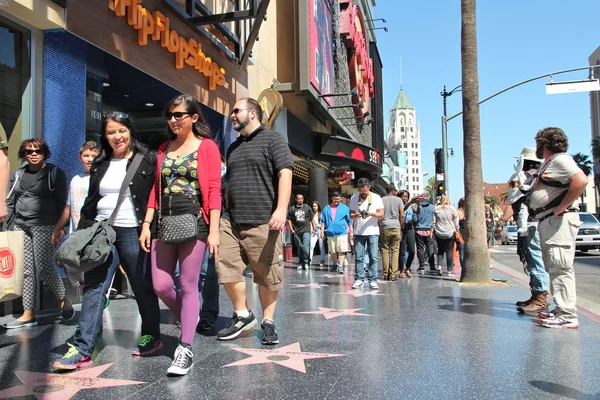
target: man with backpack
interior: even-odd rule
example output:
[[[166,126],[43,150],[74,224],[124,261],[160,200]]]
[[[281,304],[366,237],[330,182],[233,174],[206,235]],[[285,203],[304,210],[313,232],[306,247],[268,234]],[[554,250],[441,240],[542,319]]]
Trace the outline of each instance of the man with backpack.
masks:
[[[435,253],[433,235],[433,218],[434,206],[430,204],[425,194],[420,194],[417,199],[417,202],[411,206],[413,209],[413,224],[415,232],[415,236],[417,245],[417,255],[419,262],[418,272],[422,274],[425,269],[425,265],[429,265],[430,271],[436,272],[435,265]]]
[[[575,251],[575,239],[581,223],[578,214],[578,208],[575,204],[587,185],[589,179],[566,152],[568,148],[568,138],[560,128],[548,127],[538,132],[536,136],[536,157],[545,159],[533,181],[529,202],[530,214],[539,221],[538,228],[544,263],[550,275],[550,287],[556,307],[552,312],[542,312],[538,314],[540,318],[539,323],[542,327],[577,329],[579,325],[576,309],[576,294],[575,275],[573,266]]]

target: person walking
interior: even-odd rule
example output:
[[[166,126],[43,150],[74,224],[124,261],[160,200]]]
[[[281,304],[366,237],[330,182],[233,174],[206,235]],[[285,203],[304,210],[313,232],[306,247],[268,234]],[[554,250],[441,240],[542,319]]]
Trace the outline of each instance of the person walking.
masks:
[[[382,263],[384,280],[388,280],[395,281],[397,278],[400,242],[402,238],[401,227],[404,223],[404,204],[401,198],[396,196],[398,192],[394,185],[390,184],[386,189],[387,194],[382,199],[384,211],[384,215],[380,223],[381,235]]]
[[[314,230],[312,233],[311,237],[310,260],[313,260],[314,250],[317,243],[319,244],[320,256],[320,262],[319,267],[323,269],[325,262],[325,247],[324,240],[321,236],[321,206],[317,201],[313,201],[311,206],[313,213],[313,222]]]
[[[283,277],[283,264],[281,230],[285,225],[291,193],[293,160],[288,144],[279,133],[269,130],[262,124],[263,112],[260,105],[255,99],[245,98],[237,101],[231,112],[234,128],[240,135],[227,151],[227,206],[222,219],[220,228],[221,246],[217,270],[218,276],[233,304],[234,312],[230,324],[216,335],[218,340],[232,340],[257,326],[257,320],[247,305],[246,288],[244,273],[248,264],[252,267],[254,281],[258,286],[258,292],[262,308],[263,316],[261,327],[263,345],[273,345],[279,343],[274,318],[278,294]]]
[[[350,215],[349,209],[345,204],[341,203],[341,195],[338,191],[331,194],[331,203],[324,208],[321,217],[321,239],[327,238],[327,243],[328,251],[332,259],[332,270],[337,271],[339,275],[344,273],[344,263],[346,254],[349,250],[349,244],[352,239],[353,233],[353,224]]]
[[[419,262],[418,273],[424,273],[425,266],[429,265],[430,271],[435,272],[435,256],[433,236],[433,218],[434,206],[430,204],[425,194],[420,194],[415,203],[411,205],[413,213],[413,223],[417,247],[417,254]]]
[[[466,237],[465,232],[465,218],[466,214],[465,207],[465,201],[464,197],[459,199],[457,206],[457,210],[459,226],[459,231],[463,239]],[[459,252],[459,257],[460,267],[464,269],[464,251],[465,243],[456,242],[457,248],[458,254]]]
[[[119,256],[121,263],[129,278],[141,318],[141,335],[137,345],[130,353],[135,356],[148,356],[160,350],[163,346],[160,336],[160,311],[158,298],[153,289],[150,268],[150,258],[142,251],[138,240],[146,213],[148,197],[154,183],[155,157],[138,141],[133,120],[128,114],[121,112],[110,112],[103,115],[100,142],[101,153],[93,162],[90,172],[89,191],[81,211],[81,215],[78,230],[90,227],[97,221],[108,220],[115,211],[113,228],[116,235],[114,246]],[[92,365],[92,356],[98,335],[102,329],[102,316],[105,305],[103,286],[112,262],[112,256],[105,263],[89,271],[84,274],[84,286],[79,324],[79,329],[75,334],[73,345],[65,355],[53,365],[56,370],[72,370]],[[128,186],[121,204],[117,209],[118,198],[129,168],[136,156],[141,160]]]
[[[20,159],[25,160],[26,164],[15,172],[14,182],[8,196],[7,204],[8,210],[7,225],[15,230],[24,232],[24,272],[22,296],[23,314],[14,320],[3,325],[4,329],[15,329],[37,325],[35,310],[38,291],[38,277],[46,284],[59,301],[64,322],[70,320],[76,315],[67,296],[64,284],[53,264],[54,251],[52,237],[54,231],[63,228],[58,226],[67,201],[68,191],[66,176],[63,170],[47,161],[51,154],[49,147],[41,138],[25,139],[21,144],[18,153]]]
[[[298,192],[295,197],[295,204],[289,208],[287,218],[288,228],[292,234],[297,248],[299,260],[297,269],[309,269],[311,263],[310,252],[310,244],[312,233],[315,229],[313,218],[313,212],[311,207],[304,203],[304,196]]]
[[[414,213],[412,205],[417,201],[417,197],[410,198],[410,194],[407,190],[403,190],[398,193],[404,204],[404,222],[402,226],[402,237],[400,246],[399,263],[400,278],[408,278],[412,277],[411,268],[416,252],[416,244],[415,233],[413,223],[413,215]]]
[[[354,230],[355,256],[355,281],[351,289],[358,289],[363,286],[365,278],[365,254],[368,253],[369,260],[368,267],[368,273],[369,287],[372,289],[378,289],[377,277],[378,273],[379,245],[379,238],[380,232],[379,223],[379,219],[384,216],[384,205],[380,196],[370,191],[370,184],[368,178],[360,178],[357,183],[359,192],[351,197],[350,204],[350,216],[355,222],[356,226]]]
[[[530,198],[531,215],[538,221],[538,229],[544,264],[550,275],[550,288],[556,307],[552,312],[538,314],[540,318],[539,323],[542,327],[577,329],[579,325],[576,307],[576,285],[573,265],[575,253],[575,239],[581,223],[575,203],[587,186],[588,178],[567,153],[569,140],[561,128],[549,127],[539,131],[536,136],[536,157],[545,160],[533,180]]]
[[[445,254],[445,260],[448,276],[453,276],[454,258],[453,253],[455,240],[456,236],[455,232],[459,229],[459,220],[457,211],[450,203],[449,195],[445,194],[441,196],[439,204],[435,206],[433,216],[433,232],[437,245],[437,259],[438,263],[437,270],[437,275],[443,275],[443,260]]]
[[[219,257],[219,222],[221,211],[221,159],[219,150],[203,117],[199,103],[191,95],[179,95],[166,104],[165,109],[169,140],[159,147],[156,166],[155,181],[151,191],[139,241],[143,251],[151,253],[152,274],[154,291],[177,317],[181,324],[181,340],[175,351],[173,361],[166,374],[170,376],[185,376],[193,364],[193,353],[191,349],[197,327],[200,308],[198,284],[206,248],[209,247],[209,257]],[[170,244],[161,235],[161,217],[192,215],[197,222],[196,236],[179,244]],[[179,264],[180,290],[174,290],[174,276],[177,263]],[[158,235],[152,241],[151,227],[158,225]],[[158,213],[157,224],[153,223]]]

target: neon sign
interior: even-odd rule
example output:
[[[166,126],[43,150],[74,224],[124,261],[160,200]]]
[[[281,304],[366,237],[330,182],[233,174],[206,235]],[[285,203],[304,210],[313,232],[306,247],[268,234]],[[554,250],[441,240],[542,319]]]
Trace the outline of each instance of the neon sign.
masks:
[[[358,88],[358,96],[353,96],[353,103],[357,105],[360,101],[364,102],[364,107],[354,107],[355,115],[362,116],[370,110],[370,100],[374,95],[374,85],[373,62],[368,53],[366,38],[364,19],[361,11],[358,5],[353,4],[352,0],[340,0],[340,34],[348,51],[348,57],[350,80],[350,86]]]

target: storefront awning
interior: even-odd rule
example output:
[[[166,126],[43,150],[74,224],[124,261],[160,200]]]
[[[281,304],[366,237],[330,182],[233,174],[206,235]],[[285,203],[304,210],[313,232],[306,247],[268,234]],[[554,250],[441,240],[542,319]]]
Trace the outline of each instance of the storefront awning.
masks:
[[[321,152],[318,159],[330,162],[333,165],[342,165],[352,167],[364,172],[372,181],[383,173],[382,166],[383,156],[375,149],[351,140],[326,134],[320,134],[321,146]]]

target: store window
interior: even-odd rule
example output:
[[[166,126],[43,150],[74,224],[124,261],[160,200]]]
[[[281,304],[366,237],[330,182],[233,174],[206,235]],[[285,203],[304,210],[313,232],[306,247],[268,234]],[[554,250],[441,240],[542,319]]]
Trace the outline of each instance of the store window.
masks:
[[[31,109],[30,105],[31,95],[31,32],[4,18],[0,17],[0,130],[4,131],[9,141],[9,150],[11,165],[15,166],[19,165],[17,154],[18,147],[21,141],[32,136],[31,127]]]

